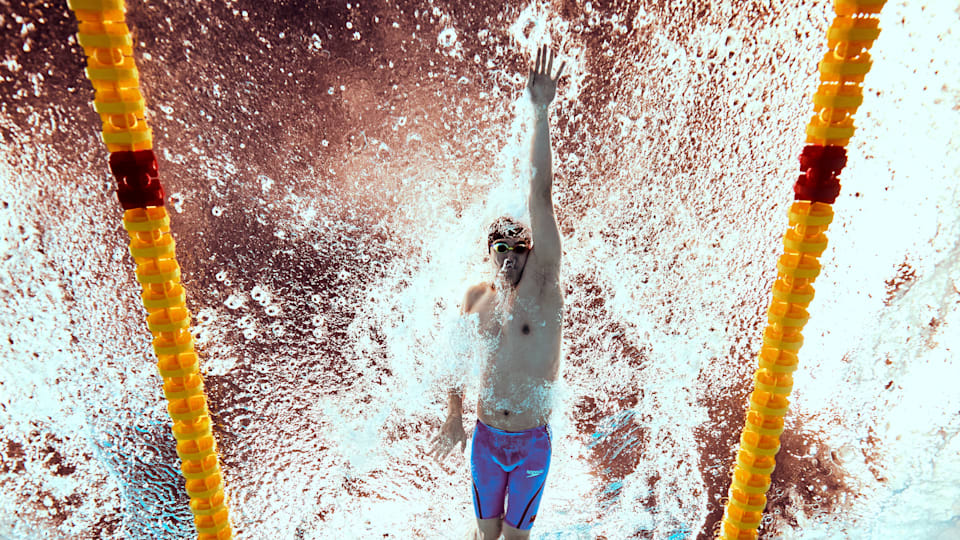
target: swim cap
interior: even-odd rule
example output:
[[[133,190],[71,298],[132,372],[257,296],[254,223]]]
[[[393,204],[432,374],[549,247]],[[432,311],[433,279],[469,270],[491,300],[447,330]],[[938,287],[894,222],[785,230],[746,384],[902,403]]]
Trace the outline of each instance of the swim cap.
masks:
[[[497,240],[507,238],[524,240],[532,248],[532,235],[529,227],[507,216],[498,217],[488,228],[488,247]]]

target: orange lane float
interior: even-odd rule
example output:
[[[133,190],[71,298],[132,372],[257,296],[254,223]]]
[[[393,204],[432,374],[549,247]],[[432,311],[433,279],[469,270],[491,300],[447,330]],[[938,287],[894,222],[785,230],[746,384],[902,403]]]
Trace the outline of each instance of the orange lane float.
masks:
[[[819,64],[820,84],[813,98],[814,112],[806,131],[807,143],[800,156],[801,173],[794,186],[795,200],[789,211],[789,226],[783,238],[784,251],[777,264],[778,274],[774,286],[752,391],[718,539],[727,540],[753,540],[757,538],[778,450],[793,381],[792,374],[797,368],[799,350],[803,344],[802,330],[809,317],[807,309],[814,296],[813,282],[820,272],[819,258],[827,247],[826,231],[833,218],[832,206],[840,190],[839,174],[846,163],[845,147],[854,133],[853,115],[862,102],[862,83],[872,64],[868,50],[880,33],[878,16],[886,0],[834,0],[835,18],[827,33],[828,51]]]
[[[176,244],[170,232],[170,218],[164,206],[164,192],[159,180],[152,142],[152,133],[145,119],[145,103],[139,88],[139,75],[133,57],[133,41],[125,20],[124,0],[67,0],[79,23],[78,40],[88,59],[86,74],[95,89],[95,109],[101,118],[103,139],[110,153],[110,168],[117,181],[119,202],[124,210],[123,223],[130,237],[129,251],[137,265],[136,278],[142,287],[141,297],[147,313],[147,325],[154,337],[153,345],[173,427],[173,433],[199,540],[226,540],[233,537],[218,459],[198,359],[190,329],[190,314],[185,305],[186,293],[180,281],[180,271],[175,252]]]

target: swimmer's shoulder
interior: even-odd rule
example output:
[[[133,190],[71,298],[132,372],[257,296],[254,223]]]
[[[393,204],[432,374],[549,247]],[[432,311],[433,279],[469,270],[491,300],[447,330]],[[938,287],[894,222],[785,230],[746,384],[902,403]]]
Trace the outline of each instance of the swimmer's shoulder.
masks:
[[[490,283],[483,282],[472,286],[468,289],[463,301],[462,308],[462,313],[469,313],[473,312],[484,295],[492,291],[492,287]]]

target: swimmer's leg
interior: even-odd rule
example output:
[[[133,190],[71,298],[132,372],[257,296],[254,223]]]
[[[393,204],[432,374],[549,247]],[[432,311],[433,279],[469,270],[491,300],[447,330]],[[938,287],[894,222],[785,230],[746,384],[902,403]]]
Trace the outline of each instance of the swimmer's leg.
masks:
[[[507,524],[503,524],[503,536],[504,540],[525,540],[529,538],[530,534],[530,530],[523,530],[514,528]]]
[[[508,505],[504,518],[504,536],[508,539],[524,539],[529,537],[529,531],[532,527],[537,515],[550,466],[552,447],[549,427],[544,426],[529,443],[527,454],[522,462],[509,473],[508,488]]]
[[[501,529],[502,519],[498,517],[494,518],[486,519],[477,519],[479,533],[478,538],[480,540],[495,540],[499,538],[501,533]]]
[[[479,422],[474,432],[471,447],[471,464],[472,484],[471,489],[480,540],[495,540],[500,537],[508,474],[496,461],[493,454],[494,450],[489,429]]]

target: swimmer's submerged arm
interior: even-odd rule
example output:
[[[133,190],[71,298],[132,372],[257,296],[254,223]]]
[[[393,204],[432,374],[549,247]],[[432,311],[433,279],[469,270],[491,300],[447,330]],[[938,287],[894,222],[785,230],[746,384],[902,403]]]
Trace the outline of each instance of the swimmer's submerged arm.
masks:
[[[450,388],[448,395],[448,417],[462,417],[462,411],[463,391],[461,387]]]
[[[430,453],[437,461],[442,461],[457,444],[461,444],[461,451],[465,450],[466,436],[462,423],[463,403],[463,390],[461,384],[448,389],[448,414],[439,431],[432,439]],[[461,306],[461,315],[468,313],[472,305],[476,300],[476,293],[477,287],[475,286],[468,291]],[[454,363],[457,359],[451,359]]]
[[[465,316],[472,312],[475,305],[489,285],[485,284],[478,284],[469,288],[465,295],[461,305],[460,311],[461,317]],[[461,385],[449,389],[448,394],[448,417],[457,416],[462,416],[463,389]]]

